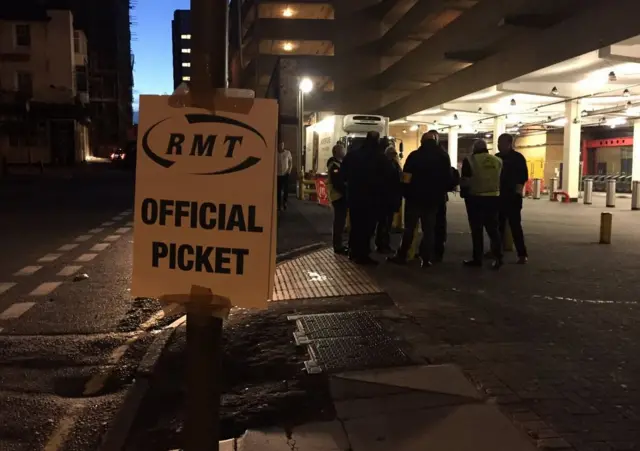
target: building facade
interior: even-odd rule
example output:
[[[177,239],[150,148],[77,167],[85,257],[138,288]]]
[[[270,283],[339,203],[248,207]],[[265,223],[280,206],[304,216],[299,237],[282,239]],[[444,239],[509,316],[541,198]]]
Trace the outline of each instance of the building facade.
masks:
[[[53,164],[66,165],[84,161],[89,153],[89,92],[87,72],[87,40],[83,31],[75,28],[73,14],[69,10],[21,9],[2,8],[0,14],[0,157],[7,164]]]
[[[183,81],[190,81],[191,71],[191,39],[190,10],[175,10],[172,22],[172,42],[173,68],[174,88],[177,88]]]

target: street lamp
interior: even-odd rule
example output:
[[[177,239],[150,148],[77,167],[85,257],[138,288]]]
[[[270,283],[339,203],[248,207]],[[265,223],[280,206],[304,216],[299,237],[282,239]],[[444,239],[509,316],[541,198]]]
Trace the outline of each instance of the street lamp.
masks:
[[[303,119],[304,115],[304,95],[310,93],[313,89],[313,83],[311,79],[306,76],[299,81],[298,100],[298,138],[299,142],[297,155],[299,168],[300,168],[304,171],[305,162],[303,159],[303,149],[305,144]]]

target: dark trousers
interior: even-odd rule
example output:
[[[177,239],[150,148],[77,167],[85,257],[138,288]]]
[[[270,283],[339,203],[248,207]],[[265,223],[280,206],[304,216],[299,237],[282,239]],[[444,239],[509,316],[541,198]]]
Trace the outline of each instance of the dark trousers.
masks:
[[[438,259],[442,259],[445,251],[445,247],[447,239],[447,204],[448,203],[444,202],[439,205],[436,213],[434,237],[434,256]]]
[[[390,249],[391,245],[391,239],[390,235],[391,231],[391,227],[393,222],[394,213],[382,212],[378,219],[376,229],[375,242],[377,249],[381,250],[385,250]]]
[[[355,259],[360,259],[368,257],[371,251],[371,240],[374,233],[377,218],[373,206],[353,204],[349,206],[349,211],[351,226],[349,236],[349,247],[351,256]]]
[[[343,248],[343,235],[346,224],[347,214],[347,205],[346,198],[343,197],[332,202],[333,210],[334,214],[333,219],[333,246],[334,250],[339,250]]]
[[[433,252],[435,227],[438,205],[422,205],[406,202],[405,205],[405,226],[401,244],[397,254],[401,258],[406,258],[413,242],[415,231],[419,220],[423,234],[419,249],[420,257],[426,261],[430,261]]]
[[[473,254],[473,260],[480,262],[483,260],[484,250],[484,239],[483,228],[486,232],[490,239],[491,250],[496,259],[502,260],[502,245],[498,221],[500,202],[499,197],[483,196],[472,196],[465,199],[465,203],[472,236]]]
[[[523,201],[521,196],[516,195],[512,197],[500,197],[499,225],[500,235],[504,237],[507,223],[508,222],[518,257],[528,257],[521,221],[521,213]]]
[[[285,175],[277,176],[277,203],[278,209],[280,209],[287,206],[288,194],[288,183],[289,175],[287,174]]]

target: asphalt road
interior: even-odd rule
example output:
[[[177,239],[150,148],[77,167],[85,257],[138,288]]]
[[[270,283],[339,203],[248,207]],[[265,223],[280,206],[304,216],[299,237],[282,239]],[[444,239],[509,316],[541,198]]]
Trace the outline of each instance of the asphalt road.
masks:
[[[0,408],[0,451],[50,451],[95,449],[134,374],[137,363],[153,337],[141,329],[152,329],[158,316],[158,306],[151,301],[134,301],[128,292],[131,274],[133,175],[102,165],[75,175],[53,173],[42,176],[23,176],[0,180]]]

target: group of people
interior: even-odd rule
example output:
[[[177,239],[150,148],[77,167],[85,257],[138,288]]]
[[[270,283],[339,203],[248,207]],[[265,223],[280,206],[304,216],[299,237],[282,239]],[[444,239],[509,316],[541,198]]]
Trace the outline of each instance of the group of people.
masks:
[[[457,190],[458,186],[465,201],[471,231],[473,248],[472,258],[463,262],[468,267],[482,266],[485,256],[493,259],[492,268],[499,269],[503,263],[503,238],[508,222],[518,255],[518,263],[526,263],[528,257],[521,224],[522,199],[528,176],[528,170],[525,158],[513,149],[513,137],[507,134],[500,135],[498,142],[499,154],[489,154],[485,140],[476,140],[472,154],[462,162],[461,175],[452,165],[448,154],[440,145],[437,131],[431,130],[423,135],[418,149],[409,154],[403,167],[392,143],[375,132],[369,132],[362,146],[347,153],[340,143],[333,147],[333,155],[328,162],[328,194],[334,210],[333,235],[333,248],[336,253],[346,255],[357,264],[374,265],[378,262],[371,258],[371,242],[375,235],[377,252],[391,255],[390,235],[394,214],[400,210],[404,199],[404,231],[400,246],[393,256],[386,258],[391,263],[405,264],[414,239],[414,234],[419,222],[423,233],[418,253],[422,268],[427,268],[443,259],[447,237],[447,211],[448,193]],[[344,246],[342,237],[348,214],[350,219],[349,246]],[[491,251],[485,255],[483,247],[485,229],[491,241]]]

